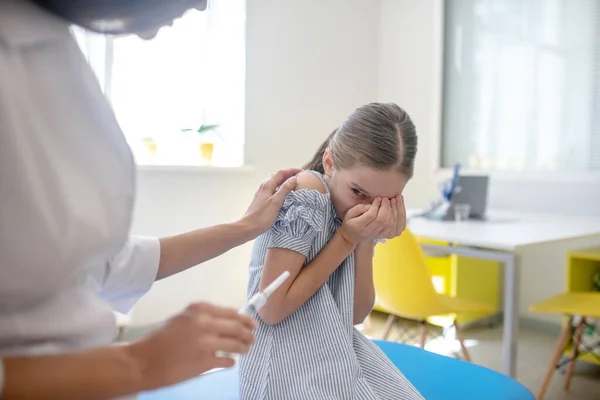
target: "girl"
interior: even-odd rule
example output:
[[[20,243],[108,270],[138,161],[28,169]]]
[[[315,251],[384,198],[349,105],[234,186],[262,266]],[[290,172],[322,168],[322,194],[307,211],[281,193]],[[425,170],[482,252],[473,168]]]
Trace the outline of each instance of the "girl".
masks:
[[[248,354],[240,358],[241,400],[287,399],[302,400],[315,399],[404,400],[423,399],[420,395],[377,346],[355,329],[354,325],[361,323],[371,310],[375,299],[372,276],[372,261],[374,245],[379,239],[397,237],[405,227],[405,212],[402,193],[412,175],[417,146],[416,129],[407,113],[396,105],[375,103],[358,108],[323,144],[298,177],[296,191],[289,193],[276,223],[255,242],[250,263],[249,297],[263,289],[286,269],[292,275],[259,312],[257,341]]]

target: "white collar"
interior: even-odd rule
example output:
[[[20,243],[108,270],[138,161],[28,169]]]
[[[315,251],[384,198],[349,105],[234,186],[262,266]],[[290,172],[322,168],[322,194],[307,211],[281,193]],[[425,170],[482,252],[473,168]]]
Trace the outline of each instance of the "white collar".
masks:
[[[68,35],[70,35],[69,27],[69,23],[55,16],[29,1],[25,0],[0,0],[0,43],[12,48],[31,46],[64,39]]]

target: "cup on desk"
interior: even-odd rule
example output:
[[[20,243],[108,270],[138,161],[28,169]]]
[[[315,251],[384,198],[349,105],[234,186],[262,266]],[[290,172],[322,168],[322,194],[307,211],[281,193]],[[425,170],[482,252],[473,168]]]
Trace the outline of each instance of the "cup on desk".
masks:
[[[470,216],[470,212],[471,208],[470,204],[455,204],[454,207],[454,218],[456,222],[460,222],[468,220]]]

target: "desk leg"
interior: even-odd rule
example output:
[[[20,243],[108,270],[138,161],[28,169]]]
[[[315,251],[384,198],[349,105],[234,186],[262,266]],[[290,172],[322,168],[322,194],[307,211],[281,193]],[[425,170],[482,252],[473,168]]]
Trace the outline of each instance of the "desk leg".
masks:
[[[517,374],[516,368],[517,360],[518,327],[519,309],[519,273],[517,263],[517,254],[511,253],[471,248],[462,246],[442,245],[424,243],[420,245],[425,249],[441,251],[447,254],[454,254],[469,257],[502,262],[504,265],[504,281],[503,334],[502,354],[503,366],[503,371],[508,377],[516,378]]]
[[[516,254],[511,254],[509,258],[504,260],[504,305],[503,328],[503,345],[502,356],[504,373],[512,378],[516,378],[517,374],[517,355],[518,333],[519,299],[519,274],[516,265]]]

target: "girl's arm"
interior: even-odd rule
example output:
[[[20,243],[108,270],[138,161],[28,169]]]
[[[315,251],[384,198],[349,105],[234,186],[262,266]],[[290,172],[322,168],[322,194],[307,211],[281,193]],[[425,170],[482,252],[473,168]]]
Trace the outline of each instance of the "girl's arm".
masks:
[[[376,299],[373,277],[373,263],[375,240],[371,239],[361,242],[357,247],[355,253],[355,275],[354,298],[354,311],[353,316],[355,325],[362,323],[372,310]],[[380,202],[381,206],[379,209],[377,218],[383,221],[381,229],[374,237],[382,237],[393,238],[400,235],[406,224],[405,219],[406,212],[403,207],[403,201],[398,197],[391,200],[385,198],[374,201]]]
[[[373,264],[372,262],[374,254],[374,241],[368,240],[359,244],[355,251],[355,262],[354,305],[353,321],[354,325],[362,323],[372,310],[375,302],[375,292],[373,280]]]
[[[290,276],[280,289],[275,292],[265,306],[259,311],[259,315],[266,324],[277,324],[296,310],[310,298],[326,281],[335,270],[355,249],[358,243],[362,242],[379,232],[384,220],[379,218],[379,203],[375,201],[372,205],[365,204],[356,206],[347,212],[342,225],[329,242],[311,262],[304,266],[308,252],[315,237],[308,234],[300,221],[295,221],[295,228],[280,237],[276,237],[266,255],[259,287],[261,291],[284,271],[289,271]],[[315,190],[325,194],[325,188],[320,179],[311,173],[303,173],[298,175],[296,190]]]
[[[281,288],[273,294],[265,306],[259,310],[259,315],[266,324],[276,324],[280,322],[296,310],[303,304],[325,283],[328,278],[354,249],[355,245],[345,240],[338,229],[332,239],[320,253],[307,265],[303,268],[306,258],[303,254],[291,250],[279,248],[270,248],[267,253],[259,288],[262,290],[285,270],[289,271],[291,275]]]

